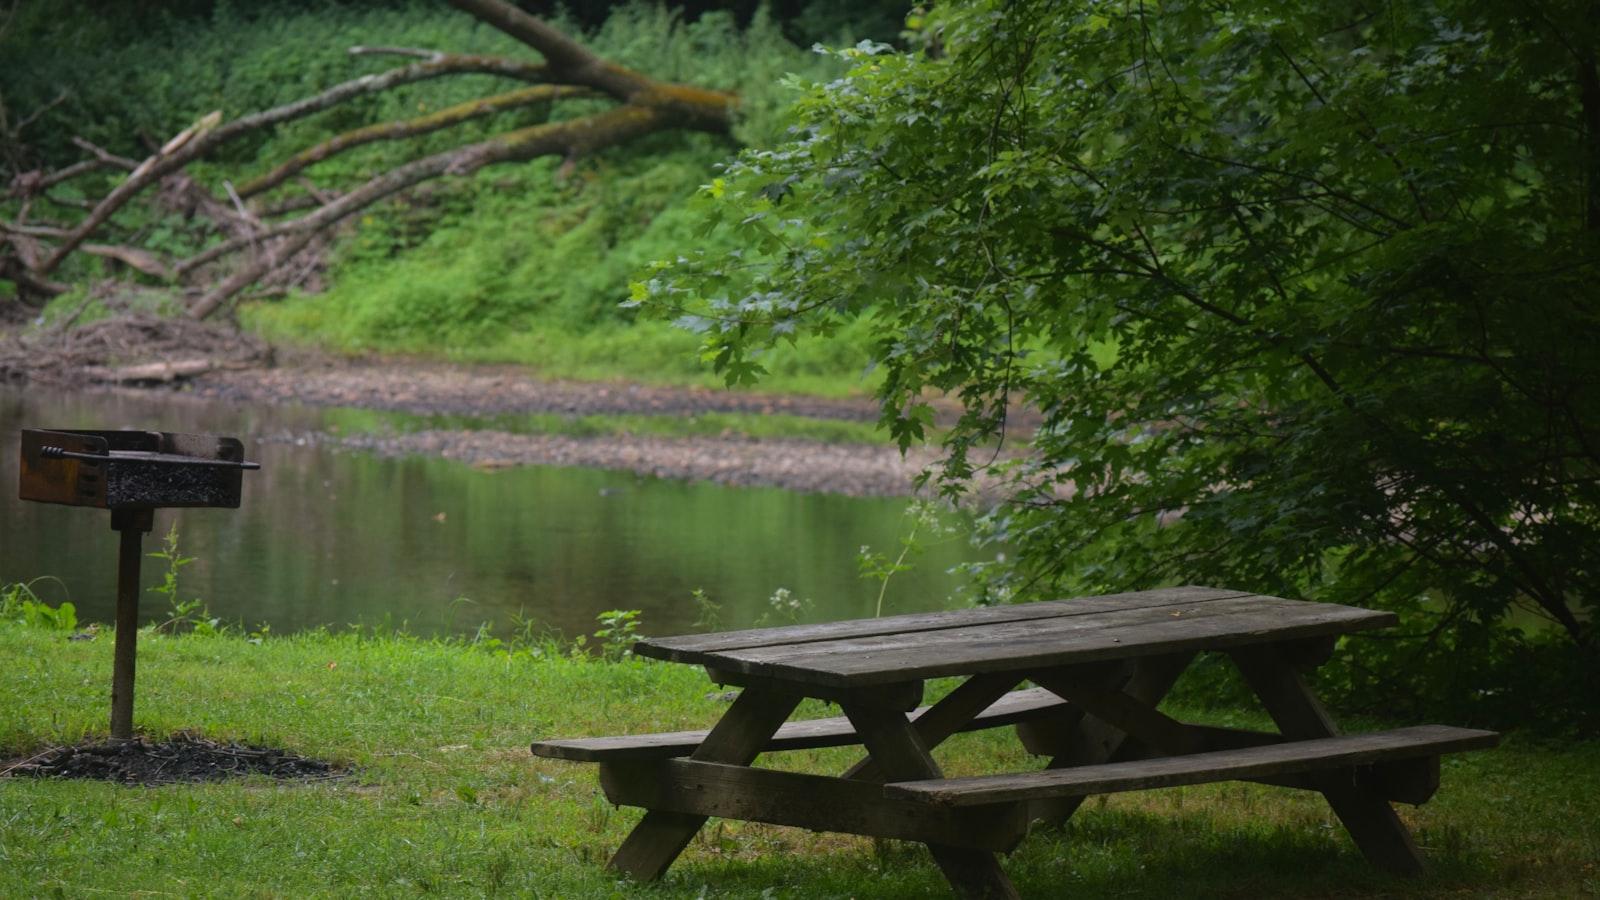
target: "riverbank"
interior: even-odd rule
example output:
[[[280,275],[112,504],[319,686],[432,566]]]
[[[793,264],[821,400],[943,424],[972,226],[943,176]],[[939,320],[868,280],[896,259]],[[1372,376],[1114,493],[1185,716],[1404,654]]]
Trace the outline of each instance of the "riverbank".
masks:
[[[242,405],[287,405],[372,410],[445,420],[442,427],[426,419],[395,429],[392,422],[361,429],[274,431],[255,436],[260,441],[325,446],[389,456],[432,455],[490,469],[518,465],[581,466],[737,486],[761,486],[853,496],[908,496],[916,493],[915,480],[941,458],[935,447],[917,447],[902,455],[882,431],[873,428],[879,409],[870,397],[832,398],[612,382],[544,381],[507,366],[473,366],[404,359],[350,359],[298,353],[270,367],[216,369],[179,382],[146,389],[175,390],[187,396]],[[642,417],[725,423],[716,434],[654,434]],[[599,417],[630,417],[631,427],[567,429],[564,424]],[[940,403],[938,416],[947,423],[957,414],[953,404]],[[525,426],[515,431],[496,426],[509,420]],[[814,434],[831,432],[845,439],[818,439]],[[853,427],[828,429],[825,423],[847,423]],[[741,427],[760,418],[767,427]],[[563,433],[573,430],[608,433]]]
[[[609,897],[638,893],[602,866],[640,815],[605,802],[592,767],[533,758],[526,746],[534,738],[708,727],[727,702],[696,669],[634,660],[616,664],[569,656],[553,645],[494,645],[314,632],[253,642],[240,635],[141,636],[137,724],[154,738],[188,730],[215,739],[281,747],[351,767],[347,778],[306,782],[242,781],[147,788],[81,781],[0,778],[0,896],[127,894],[330,896],[406,894]],[[1037,828],[1005,862],[1023,896],[1514,897],[1587,895],[1600,889],[1600,744],[1538,743],[1512,735],[1500,750],[1447,758],[1439,796],[1421,808],[1400,807],[1432,864],[1421,880],[1399,881],[1370,868],[1315,794],[1239,783],[1120,795],[1086,804],[1067,829]],[[745,823],[713,822],[650,896],[916,898],[943,895],[943,879],[922,847]],[[70,642],[64,632],[0,621],[0,657],[14,662],[0,685],[0,759],[12,759],[104,731],[112,635]],[[1033,767],[1007,728],[953,738],[938,754],[947,772],[964,773]],[[807,772],[835,773],[854,761],[849,750],[785,753],[785,765]],[[1250,713],[1178,709],[1173,713],[1246,728],[1264,724]]]
[[[213,371],[189,381],[182,389],[192,396],[240,404],[287,404],[376,410],[422,416],[523,417],[554,414],[565,417],[628,416],[696,417],[711,414],[734,414],[862,423],[874,420],[877,408],[871,400],[783,396],[633,384],[542,381],[508,367],[477,367],[424,362],[300,357],[271,368]],[[285,431],[260,434],[258,440],[327,446],[388,456],[430,455],[483,467],[523,465],[581,466],[738,486],[762,486],[854,496],[899,496],[913,494],[916,476],[939,458],[933,450],[920,447],[902,456],[886,439],[874,444],[761,437],[738,433],[668,437],[622,431],[604,434],[518,433],[496,428],[456,427],[400,431]]]
[[[333,411],[326,426],[240,436],[265,442],[321,446],[391,456],[432,456],[490,468],[521,465],[578,466],[721,484],[876,497],[916,495],[916,481],[942,458],[936,445],[918,446],[903,455],[878,425],[878,402],[864,394],[824,396],[760,392],[680,384],[548,379],[522,366],[438,361],[434,358],[336,355],[292,344],[272,345],[224,326],[145,315],[125,315],[73,329],[53,328],[0,340],[0,379],[58,388],[164,393],[239,406],[305,407]],[[948,428],[961,413],[957,402],[934,398],[934,429]],[[1011,418],[1013,436],[1038,426],[1037,412],[1018,407]],[[343,413],[354,410],[389,415],[356,422]],[[980,479],[978,493],[986,496],[989,486]]]

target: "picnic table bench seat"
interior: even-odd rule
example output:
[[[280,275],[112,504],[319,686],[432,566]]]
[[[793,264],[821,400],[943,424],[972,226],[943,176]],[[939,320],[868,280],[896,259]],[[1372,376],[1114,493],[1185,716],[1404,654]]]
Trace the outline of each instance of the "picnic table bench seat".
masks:
[[[597,762],[665,759],[690,755],[707,737],[709,730],[697,730],[633,735],[535,741],[530,748],[535,756],[585,762]],[[1043,687],[1008,692],[961,728],[963,732],[1023,723],[1063,709],[1067,703]],[[859,744],[861,740],[846,716],[787,722],[765,744],[763,752],[821,748]],[[911,713],[914,721],[932,707],[922,706]]]
[[[940,806],[966,807],[1008,802],[1113,793],[1233,780],[1255,780],[1276,776],[1373,766],[1396,760],[1436,760],[1441,754],[1490,748],[1499,741],[1495,732],[1439,725],[1423,725],[1383,731],[1180,755],[1020,773],[934,779],[892,783],[883,786],[886,798],[918,800]]]

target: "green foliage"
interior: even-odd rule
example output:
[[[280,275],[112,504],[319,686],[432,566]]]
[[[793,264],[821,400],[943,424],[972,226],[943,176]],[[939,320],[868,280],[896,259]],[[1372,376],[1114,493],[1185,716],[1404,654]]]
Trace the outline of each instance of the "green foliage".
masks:
[[[164,564],[161,584],[148,589],[147,591],[165,599],[168,605],[168,618],[153,628],[158,633],[176,634],[185,630],[202,635],[216,634],[226,630],[219,617],[214,616],[201,598],[181,599],[179,592],[179,573],[185,567],[195,562],[196,558],[183,556],[180,550],[177,524],[175,520],[162,538],[162,548],[147,555],[151,558],[161,560]]]
[[[874,608],[874,617],[881,617],[889,580],[896,574],[910,571],[915,567],[911,560],[925,551],[927,537],[949,536],[954,530],[941,520],[939,506],[930,502],[911,502],[904,513],[910,524],[906,533],[899,538],[900,551],[892,563],[885,554],[873,551],[869,545],[861,546],[857,559],[860,577],[878,581],[879,587]]]
[[[696,611],[696,618],[693,625],[696,630],[709,632],[719,630],[721,626],[721,620],[722,610],[721,605],[715,602],[704,589],[696,588],[691,593],[691,600]]]
[[[642,275],[634,298],[702,334],[704,355],[734,382],[756,377],[755,352],[865,317],[875,332],[884,423],[904,447],[927,436],[929,391],[959,396],[966,413],[947,437],[943,489],[954,494],[985,464],[1018,398],[1044,416],[1026,456],[1001,468],[1010,493],[985,521],[984,536],[1016,551],[986,573],[990,587],[1011,597],[1200,583],[1401,609],[1409,639],[1370,645],[1363,697],[1410,697],[1415,686],[1468,698],[1506,649],[1512,610],[1530,610],[1594,664],[1594,616],[1600,612],[1600,354],[1600,308],[1592,301],[1600,204],[1592,124],[1600,114],[1595,23],[1584,5],[1434,2],[1372,8],[1348,3],[1099,5],[1085,2],[970,0],[936,8],[915,54],[866,43],[838,54],[854,68],[840,81],[804,87],[795,140],[749,152],[703,192],[708,227],[735,239],[739,252],[684,249]],[[1408,677],[1469,647],[1475,669],[1453,683]]]
[[[761,614],[754,623],[755,627],[772,627],[798,624],[807,617],[814,605],[814,601],[808,598],[802,598],[787,587],[778,587],[768,599],[768,609]]]
[[[663,134],[589,158],[564,177],[553,160],[503,166],[416,189],[349,223],[323,280],[333,286],[327,295],[297,297],[285,308],[257,307],[244,318],[276,337],[313,341],[344,350],[453,352],[484,360],[544,363],[564,374],[695,379],[696,371],[677,348],[687,342],[654,329],[627,334],[626,282],[637,267],[696,239],[696,222],[683,205],[734,144],[702,134]],[[417,47],[531,58],[532,51],[468,16],[440,5],[413,0],[395,5],[218,3],[206,19],[161,15],[64,16],[40,3],[26,4],[0,51],[13,64],[4,92],[11,109],[42,108],[63,88],[69,98],[36,122],[35,162],[52,168],[81,156],[66,140],[77,134],[132,157],[217,108],[229,118],[292,101],[337,83],[403,63],[392,57],[350,57],[351,45]],[[839,70],[837,63],[790,42],[764,10],[740,28],[731,14],[713,10],[690,22],[660,3],[619,3],[599,27],[587,33],[559,14],[552,21],[604,57],[659,78],[736,91],[741,98],[735,140],[763,144],[782,135],[781,109],[793,96],[778,82],[789,72],[822,78]],[[296,151],[369,122],[401,119],[519,86],[486,75],[434,79],[359,99],[234,143],[190,171],[220,197],[223,179],[240,185]],[[525,125],[590,113],[604,104],[579,101],[512,112],[404,142],[377,142],[318,164],[306,173],[323,190],[342,190],[405,161]],[[108,241],[137,243],[182,259],[220,237],[200,218],[155,213],[135,204],[114,218]],[[866,354],[848,348],[793,356],[774,370],[806,378],[860,372]],[[103,192],[111,183],[97,176],[70,182],[59,193],[77,199]],[[73,258],[63,277],[78,281],[101,273],[100,260]]]
[[[594,637],[599,643],[599,652],[602,659],[613,662],[620,661],[629,654],[634,644],[644,636],[638,632],[641,610],[608,610],[597,615],[597,622],[602,626],[594,632]]]
[[[42,582],[53,581],[64,588],[59,579],[49,576],[41,576],[30,581],[0,584],[0,622],[10,622],[36,628],[57,631],[74,631],[78,624],[75,607],[71,602],[64,600],[52,608],[35,590],[33,586]]]

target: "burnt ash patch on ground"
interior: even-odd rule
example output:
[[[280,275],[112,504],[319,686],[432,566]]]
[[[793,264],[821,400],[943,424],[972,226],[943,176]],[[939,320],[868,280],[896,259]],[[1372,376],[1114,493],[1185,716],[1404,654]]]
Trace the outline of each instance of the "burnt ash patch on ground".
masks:
[[[0,777],[80,778],[150,786],[183,783],[216,782],[256,775],[282,781],[314,781],[343,777],[349,770],[329,761],[305,757],[282,749],[218,742],[194,735],[178,734],[164,741],[154,742],[141,738],[125,742],[102,741],[52,748],[9,763],[0,763]]]

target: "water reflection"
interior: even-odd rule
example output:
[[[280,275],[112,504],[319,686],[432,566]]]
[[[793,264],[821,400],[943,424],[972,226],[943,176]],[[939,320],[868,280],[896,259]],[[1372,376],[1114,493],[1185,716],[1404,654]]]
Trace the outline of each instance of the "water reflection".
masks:
[[[0,582],[58,576],[84,619],[110,620],[116,544],[107,512],[17,501],[17,432],[21,427],[112,428],[210,432],[239,436],[264,469],[246,474],[241,510],[160,510],[147,549],[176,521],[184,553],[198,559],[181,573],[181,597],[201,596],[224,620],[286,631],[323,625],[406,623],[418,633],[469,633],[485,620],[505,627],[519,613],[570,636],[591,630],[599,611],[640,608],[645,632],[663,634],[694,630],[690,591],[703,587],[721,605],[724,628],[752,624],[765,610],[766,599],[779,586],[816,601],[810,619],[870,616],[877,585],[857,577],[856,553],[863,543],[885,551],[897,544],[905,502],[698,485],[596,470],[525,467],[487,471],[439,459],[390,459],[323,448],[257,443],[259,433],[316,429],[324,413],[297,407],[248,408],[138,392],[68,393],[0,388]],[[895,576],[886,613],[939,608],[959,581],[944,571],[971,553],[965,546],[932,546],[913,572]],[[145,594],[144,620],[166,611],[153,595]],[[159,583],[159,560],[146,560],[144,584]],[[41,586],[52,600],[60,591]]]

